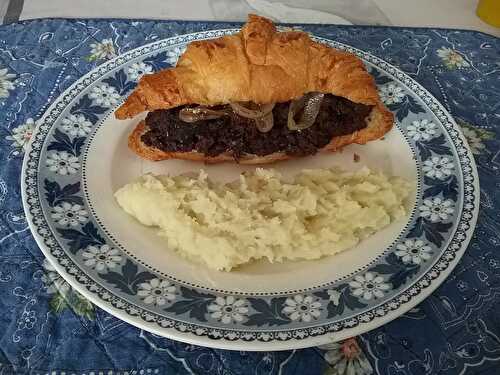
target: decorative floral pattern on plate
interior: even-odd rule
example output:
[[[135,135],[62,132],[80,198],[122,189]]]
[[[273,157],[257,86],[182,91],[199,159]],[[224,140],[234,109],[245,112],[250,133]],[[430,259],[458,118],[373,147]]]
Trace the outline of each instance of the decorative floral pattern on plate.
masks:
[[[98,246],[94,246],[90,245],[83,253],[82,251],[82,257],[85,259],[84,262],[85,265],[96,269],[99,272],[106,272],[107,270],[115,268],[122,260],[119,249],[111,248],[107,245]]]
[[[130,78],[134,81],[139,81],[139,80],[143,75],[147,74],[151,74],[153,71],[153,67],[143,62],[140,63],[133,63],[128,69],[128,73]]]
[[[244,299],[238,298],[231,296],[225,297],[217,297],[212,304],[208,305],[207,309],[213,319],[219,320],[225,324],[229,324],[234,321],[238,322],[242,322],[248,314],[248,310],[247,303]]]
[[[285,306],[282,311],[293,321],[299,320],[300,321],[309,322],[318,318],[321,314],[321,303],[316,300],[311,296],[304,296],[300,294],[285,299]]]
[[[407,135],[415,141],[419,141],[420,140],[424,141],[428,141],[436,135],[437,131],[437,126],[432,122],[427,119],[417,120],[412,122],[411,125],[407,126]]]
[[[402,102],[406,95],[402,87],[400,87],[393,83],[385,85],[380,88],[380,97],[384,104],[389,105],[400,103]]]
[[[51,213],[51,217],[61,226],[76,226],[87,221],[88,217],[88,211],[84,210],[82,206],[78,204],[72,204],[68,202],[62,202],[61,204],[54,207]]]
[[[440,157],[436,156],[424,161],[424,166],[423,164],[422,170],[427,177],[440,179],[444,179],[451,175],[453,171],[454,166],[453,161],[446,157]]]
[[[182,47],[175,47],[171,49],[168,50],[166,56],[167,56],[166,61],[169,65],[174,66],[176,65],[177,61],[182,53],[186,50],[186,46]]]
[[[380,258],[344,279],[326,285],[291,293],[230,295],[223,292],[183,283],[152,271],[123,251],[90,213],[82,189],[82,176],[85,172],[85,149],[93,134],[122,98],[134,88],[140,76],[172,65],[182,46],[194,39],[220,36],[232,31],[209,31],[153,43],[109,61],[80,80],[61,97],[42,120],[35,141],[27,158],[24,179],[30,198],[26,203],[30,212],[30,218],[45,249],[60,266],[100,302],[120,310],[147,325],[184,334],[202,336],[209,340],[275,342],[298,341],[335,332],[340,335],[363,326],[414,302],[419,294],[436,285],[435,279],[443,272],[449,272],[452,260],[461,255],[470,236],[469,229],[475,213],[476,177],[470,156],[453,121],[432,96],[407,76],[381,60],[351,47],[327,40],[322,41],[357,54],[365,60],[380,89],[382,99],[395,114],[399,130],[403,133],[420,169],[416,209],[407,227]],[[104,57],[104,47],[96,47],[93,54]],[[47,223],[42,215],[43,210],[49,213]],[[40,161],[40,172],[36,171],[36,161]],[[37,185],[43,194],[37,196]]]
[[[385,292],[391,289],[390,285],[384,282],[384,277],[368,272],[363,275],[359,275],[355,276],[353,281],[349,282],[349,285],[352,289],[352,294],[357,297],[360,297],[367,301],[373,299],[382,298]]]
[[[105,107],[110,107],[118,103],[118,101],[120,98],[119,94],[116,92],[116,88],[105,83],[103,83],[93,88],[89,96],[90,98],[94,100],[97,105],[101,105]],[[139,73],[135,73],[136,75]]]
[[[427,245],[425,241],[419,240],[415,240],[409,239],[402,243],[396,245],[397,251],[395,251],[396,256],[400,257],[404,263],[408,263],[410,262],[417,265],[430,259],[432,252],[431,247]]]
[[[441,198],[437,197],[432,199],[427,199],[423,201],[423,205],[419,207],[420,211],[420,216],[428,219],[432,222],[436,222],[448,220],[450,216],[454,211],[454,206],[453,201],[449,200],[444,200],[444,202]]]
[[[75,115],[71,114],[71,115],[67,117],[62,120],[62,129],[67,133],[72,136],[78,136],[83,137],[87,135],[91,132],[92,128],[92,124],[81,114]]]
[[[46,160],[46,164],[50,171],[62,175],[75,174],[80,167],[80,163],[77,157],[67,153],[66,151],[52,153]]]
[[[138,290],[137,295],[141,297],[145,304],[153,304],[158,306],[162,306],[169,302],[173,301],[176,297],[175,290],[176,292],[176,287],[172,285],[169,281],[155,278],[145,282],[138,285]]]

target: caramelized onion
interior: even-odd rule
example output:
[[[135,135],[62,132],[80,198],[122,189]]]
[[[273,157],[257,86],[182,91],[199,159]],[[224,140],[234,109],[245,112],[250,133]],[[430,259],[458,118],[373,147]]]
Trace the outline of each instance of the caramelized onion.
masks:
[[[257,109],[250,109],[248,103],[234,102],[230,103],[231,107],[235,113],[243,117],[253,119],[260,119],[267,115],[267,114],[271,113],[275,105],[274,103],[261,105],[253,104]]]
[[[303,130],[308,128],[313,125],[319,112],[324,95],[325,94],[313,92],[305,95],[298,99],[291,102],[289,107],[287,127],[291,130]],[[297,122],[294,117],[301,112],[300,116]]]
[[[229,114],[227,110],[214,110],[207,107],[201,106],[196,107],[184,108],[179,111],[179,118],[180,120],[188,123],[192,123],[203,120],[209,120],[216,119]]]
[[[244,106],[240,103],[231,103],[230,105],[234,112],[243,117],[253,119],[258,130],[263,133],[268,132],[272,129],[274,121],[272,111],[275,105],[276,104],[254,105],[259,109],[251,109]],[[192,123],[203,120],[210,120],[219,118],[230,114],[229,109],[216,110],[203,106],[198,106],[196,107],[192,107],[184,108],[179,111],[179,119],[184,122],[188,123]]]
[[[265,133],[269,132],[273,127],[274,121],[273,113],[269,111],[264,117],[257,119],[254,120],[257,128],[260,132]]]

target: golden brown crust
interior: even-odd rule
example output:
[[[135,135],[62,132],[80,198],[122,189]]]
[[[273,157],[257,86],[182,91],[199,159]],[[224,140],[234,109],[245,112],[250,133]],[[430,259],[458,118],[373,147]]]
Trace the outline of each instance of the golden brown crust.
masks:
[[[240,33],[211,40],[191,42],[175,68],[164,70],[152,75],[143,76],[135,90],[115,113],[118,119],[130,118],[144,111],[170,108],[193,103],[207,105],[223,104],[236,101],[252,101],[258,103],[286,102],[313,90],[344,97],[354,102],[374,106],[367,120],[367,127],[352,134],[333,138],[321,151],[336,151],[351,143],[363,144],[381,137],[390,130],[393,124],[393,116],[381,102],[373,79],[366,70],[361,60],[355,56],[313,41],[306,33],[296,31],[278,32],[271,20],[251,14]],[[236,160],[228,152],[212,158],[197,152],[166,152],[146,146],[141,140],[141,135],[147,130],[143,120],[129,137],[129,147],[140,156],[150,160],[181,159],[214,163]],[[237,160],[242,164],[263,164],[293,158],[283,153],[275,153],[263,157],[248,155]]]
[[[142,77],[135,91],[115,113],[118,119],[130,118],[144,111],[167,109],[187,104],[217,105],[237,101],[251,101],[261,104],[266,103],[285,102],[299,97],[308,92],[317,91],[344,97],[354,102],[375,106],[380,101],[374,81],[365,68],[361,60],[352,54],[337,50],[312,40],[307,33],[297,31],[277,32],[273,23],[266,18],[250,15],[248,21],[239,33],[210,40],[191,42],[175,67]]]

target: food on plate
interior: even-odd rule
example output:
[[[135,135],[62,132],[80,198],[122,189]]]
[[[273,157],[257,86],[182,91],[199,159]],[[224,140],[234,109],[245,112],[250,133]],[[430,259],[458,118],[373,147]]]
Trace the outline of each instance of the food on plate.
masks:
[[[156,176],[148,174],[121,188],[115,193],[116,200],[123,210],[145,225],[159,227],[159,234],[166,238],[166,247],[173,249],[186,258],[195,262],[200,262],[213,269],[227,271],[251,261],[265,258],[271,262],[281,262],[285,260],[316,259],[351,248],[368,236],[406,215],[405,203],[411,191],[410,183],[400,177],[389,177],[381,173],[371,171],[365,167],[355,172],[347,172],[336,168],[305,170],[288,182],[275,170],[257,168],[254,172],[241,174],[239,181],[223,184],[209,180],[205,172],[201,171],[197,178],[186,176]]]
[[[315,154],[319,151],[334,151],[353,143],[363,144],[381,137],[390,130],[393,124],[393,116],[381,102],[373,79],[367,71],[362,61],[354,55],[312,40],[307,33],[299,31],[278,32],[274,24],[266,18],[250,15],[247,22],[239,33],[218,38],[190,43],[175,67],[142,77],[137,87],[115,114],[118,119],[131,118],[145,111],[149,112],[144,120],[139,123],[129,137],[129,147],[141,157],[152,160],[161,160],[173,158],[211,162],[236,161],[243,164],[258,164]]]

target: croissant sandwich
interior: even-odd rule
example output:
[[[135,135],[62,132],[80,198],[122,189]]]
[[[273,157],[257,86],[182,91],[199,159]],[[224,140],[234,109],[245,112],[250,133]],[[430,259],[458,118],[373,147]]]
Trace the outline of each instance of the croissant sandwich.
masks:
[[[145,120],[140,122],[129,137],[129,147],[141,157],[152,160],[161,160],[173,158],[212,162],[234,161],[247,164],[259,164],[314,154],[320,151],[335,151],[351,143],[363,144],[381,137],[390,130],[393,124],[393,116],[381,102],[374,81],[358,57],[314,41],[306,33],[298,31],[277,32],[275,25],[268,19],[251,14],[239,33],[218,38],[190,43],[175,67],[142,77],[134,91],[115,112],[116,119],[132,118],[145,110],[149,112]]]

